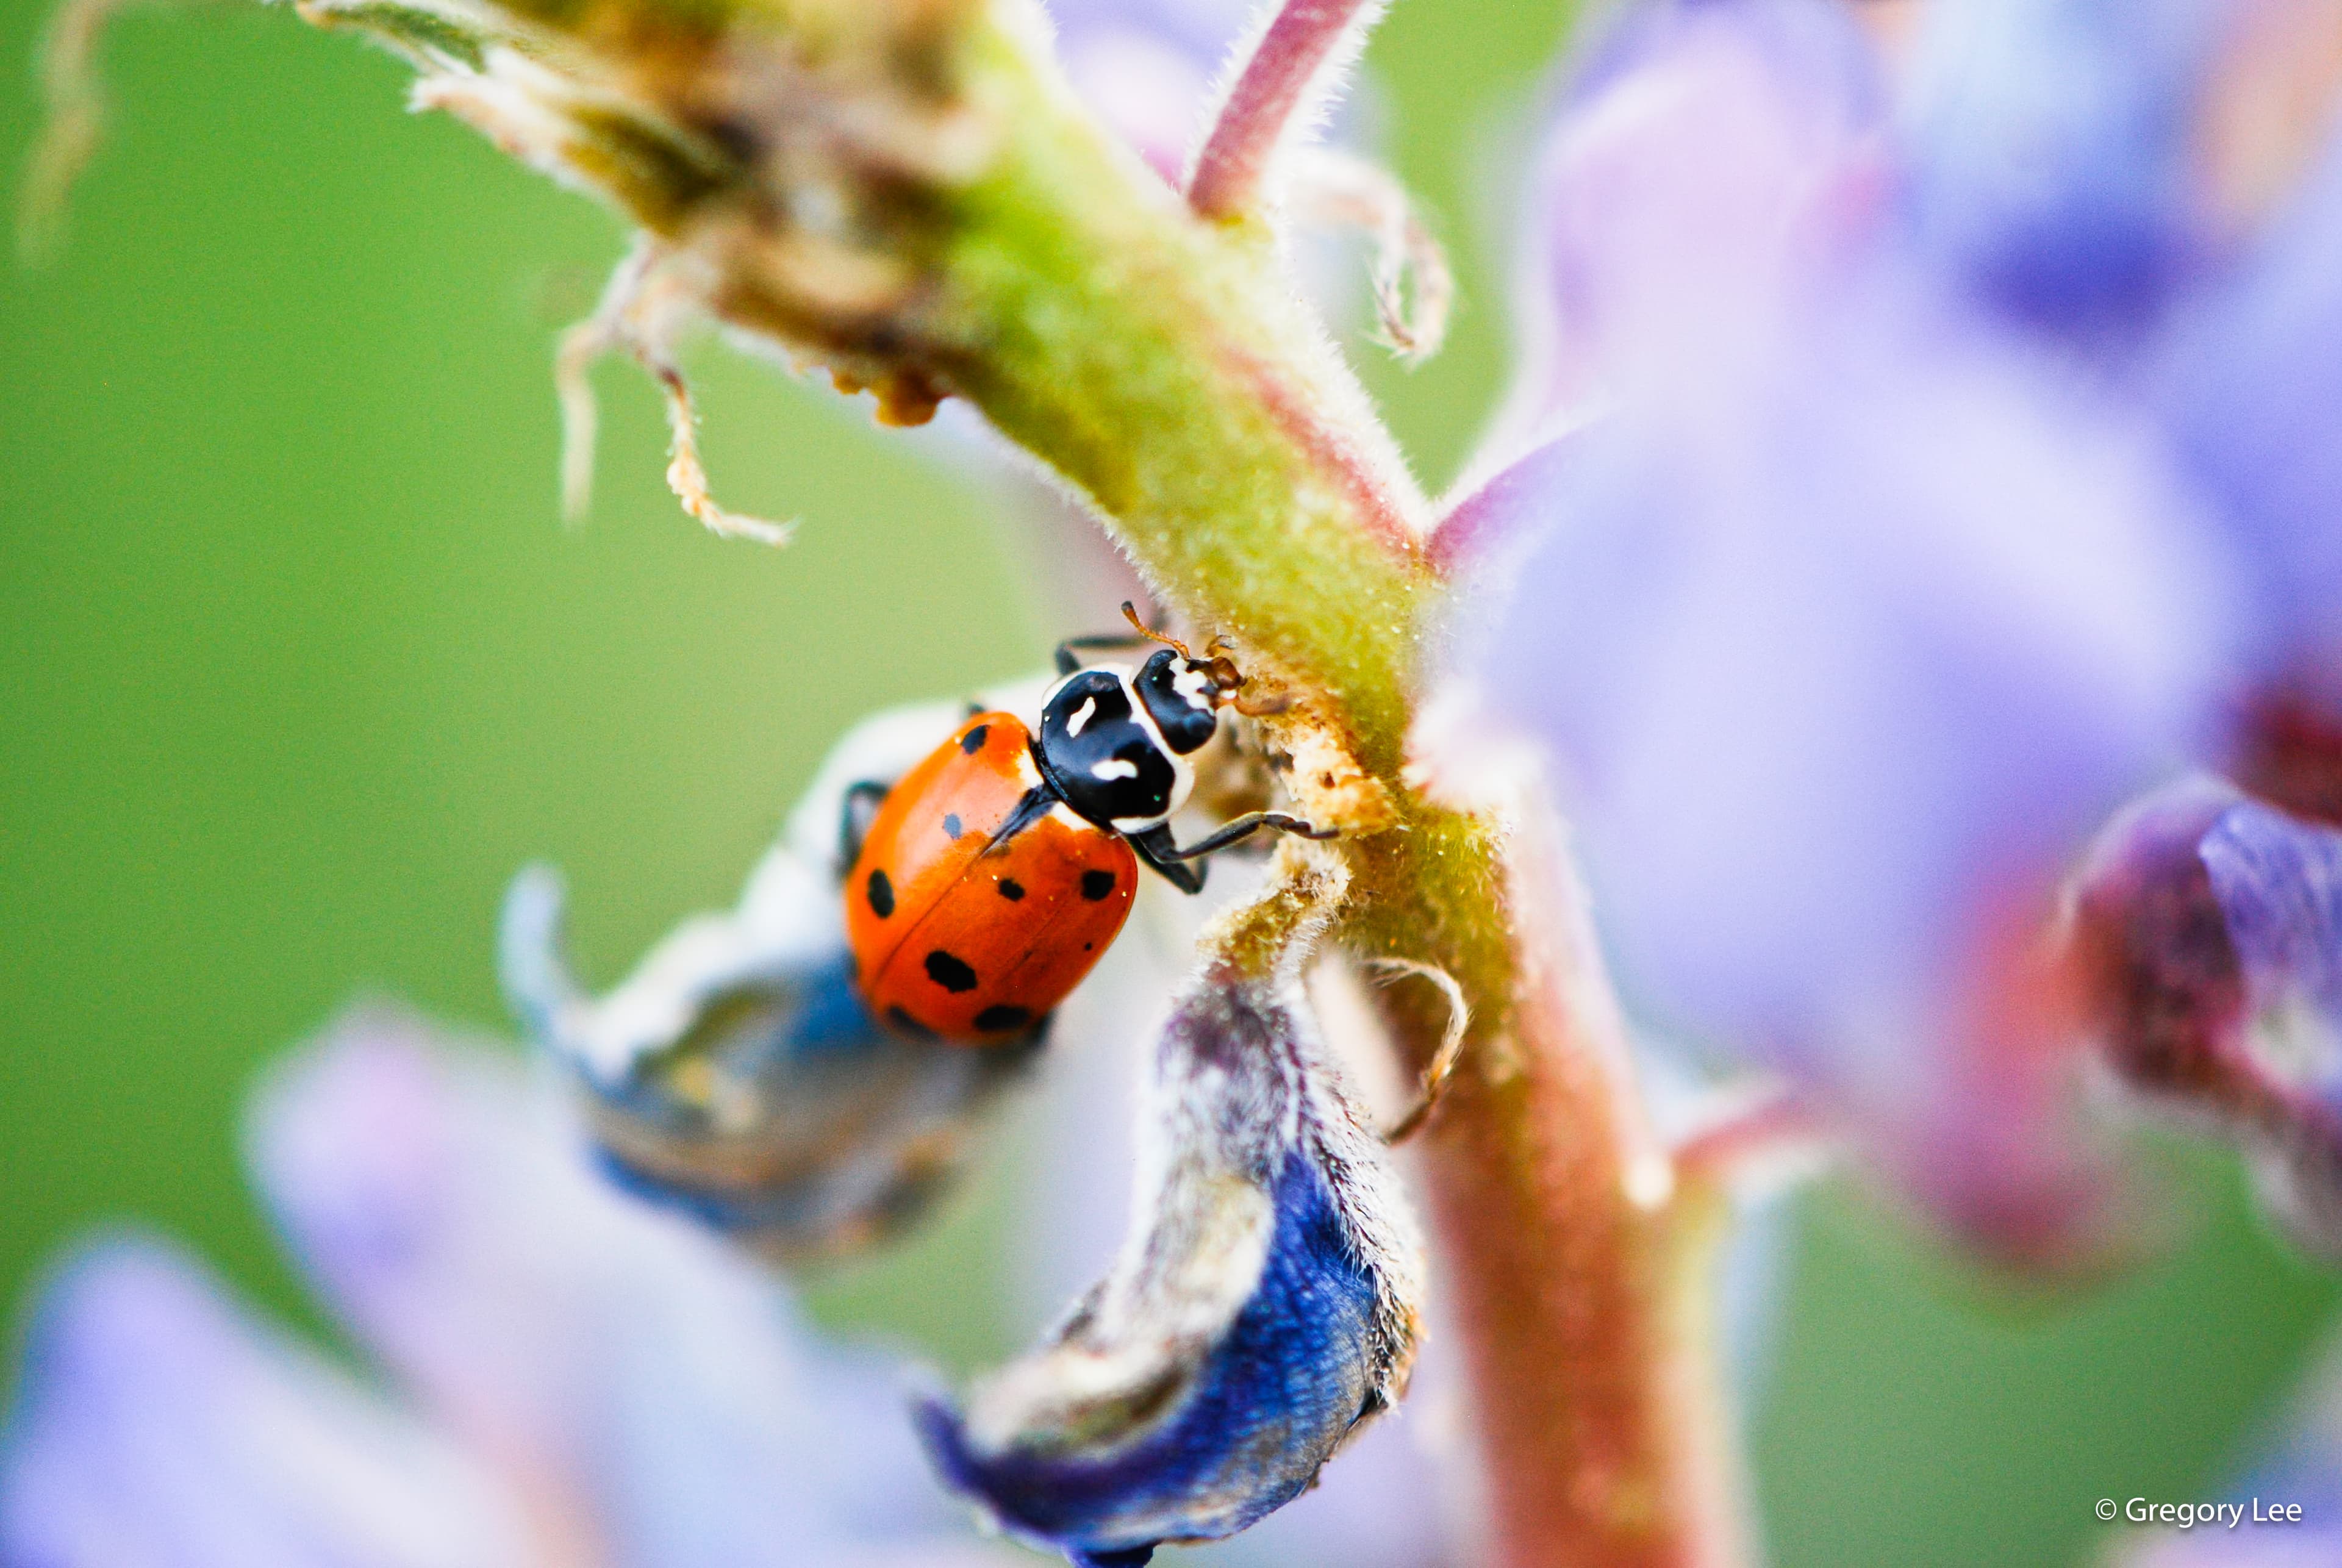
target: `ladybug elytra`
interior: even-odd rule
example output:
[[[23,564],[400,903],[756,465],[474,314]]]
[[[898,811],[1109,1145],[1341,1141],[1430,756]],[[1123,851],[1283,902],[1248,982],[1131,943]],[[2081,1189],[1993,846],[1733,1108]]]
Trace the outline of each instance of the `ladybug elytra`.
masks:
[[[1044,697],[1037,734],[1009,712],[980,712],[889,790],[874,786],[848,794],[847,844],[856,845],[845,890],[846,925],[861,987],[873,1009],[900,1028],[977,1044],[1021,1037],[1048,1014],[1094,966],[1129,915],[1141,864],[1191,894],[1204,884],[1197,859],[1266,827],[1321,838],[1332,834],[1286,814],[1258,811],[1236,819],[1190,846],[1176,845],[1167,824],[1194,789],[1193,755],[1213,737],[1243,678],[1225,656],[1193,657],[1183,644],[1146,629],[1126,604],[1123,610],[1145,637],[1166,644],[1136,669],[1081,663],[1077,649],[1129,644],[1132,639],[1081,639],[1058,648],[1059,680]],[[857,834],[854,817],[876,806]]]

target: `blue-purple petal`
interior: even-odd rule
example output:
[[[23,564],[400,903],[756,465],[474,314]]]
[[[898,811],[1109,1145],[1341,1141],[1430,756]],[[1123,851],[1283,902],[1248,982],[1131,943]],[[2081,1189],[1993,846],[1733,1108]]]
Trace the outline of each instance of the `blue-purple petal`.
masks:
[[[1115,945],[1095,979],[1070,1001],[1060,1029],[1081,1048],[1059,1054],[1046,1077],[1019,1202],[1019,1307],[1036,1315],[1051,1313],[1092,1285],[1114,1257],[1129,1221],[1136,1149],[1128,1108],[1143,1095],[1154,1027],[1191,960],[1192,931],[1210,898],[1182,902],[1176,912],[1189,921],[1136,923]],[[1309,1491],[1237,1536],[1216,1544],[1212,1558],[1230,1568],[1283,1568],[1295,1563],[1341,1563],[1346,1568],[1439,1568],[1454,1560],[1446,1533],[1452,1492],[1436,1443],[1441,1429],[1402,1412],[1374,1423],[1351,1441]],[[1424,1352],[1410,1377],[1407,1411],[1439,1408],[1461,1376],[1428,1307]],[[1330,1048],[1346,1062],[1356,1062],[1341,1015],[1321,1015]],[[1230,864],[1215,870],[1211,894],[1236,894],[1247,868]],[[1378,1033],[1355,1042],[1366,1052],[1386,1049]]]
[[[2227,626],[2215,608],[2224,563],[2198,544],[2185,501],[2137,434],[2027,361],[1969,345],[1957,326],[1888,294],[1846,305],[1829,328],[1706,397],[1635,405],[1576,438],[1577,459],[1547,501],[1553,531],[1518,572],[1484,670],[1487,685],[1560,756],[1606,925],[1642,999],[1672,1022],[1792,1067],[1823,1068],[1850,1027],[1912,1025],[1957,937],[1995,901],[2044,888],[2105,813],[2177,754],[2218,679]]]
[[[1176,180],[1202,134],[1215,78],[1254,9],[1250,0],[1050,0],[1047,9],[1056,28],[1058,53],[1076,91],[1100,118],[1121,135],[1166,180]]]
[[[1158,37],[1209,68],[1216,65],[1240,35],[1257,7],[1252,0],[1046,0],[1045,7],[1063,39],[1109,30],[1129,31]]]
[[[1583,417],[1622,386],[1645,385],[1735,357],[1775,322],[1787,272],[1832,245],[1862,203],[1860,138],[1878,115],[1879,98],[1861,36],[1842,5],[1806,0],[1752,0],[1738,5],[1658,4],[1633,10],[1601,41],[1559,97],[1559,113],[1537,148],[1520,205],[1515,320],[1519,361],[1510,394],[1476,471],[1483,475]]]
[[[2136,344],[2207,248],[2207,219],[2198,197],[2197,107],[2233,6],[2219,0],[1964,0],[1930,8],[1915,66],[1916,87],[1904,136],[1905,209],[1916,245],[2026,325],[2087,339],[2100,349]]]
[[[1179,1394],[1178,1414],[1135,1442],[1096,1455],[1026,1450],[979,1455],[953,1412],[935,1403],[922,1408],[922,1426],[951,1482],[985,1500],[1014,1531],[1101,1552],[1127,1551],[1168,1538],[1226,1535],[1245,1528],[1298,1494],[1366,1407],[1372,1383],[1358,1349],[1369,1337],[1376,1303],[1375,1279],[1349,1249],[1327,1185],[1313,1166],[1296,1154],[1271,1185],[1276,1226],[1265,1266],[1246,1301]]]
[[[259,1106],[252,1136],[258,1184],[330,1305],[438,1419],[511,1467],[575,1487],[580,1527],[606,1543],[613,1563],[677,1567],[841,1562],[886,1545],[950,1550],[935,1531],[949,1515],[901,1421],[884,1368],[834,1356],[812,1344],[779,1283],[708,1236],[616,1193],[590,1169],[564,1096],[496,1052],[452,1044],[413,1018],[377,1009],[345,1020],[325,1043],[286,1069]]]
[[[2249,573],[2257,623],[2266,633],[2257,676],[2295,687],[2333,724],[2342,723],[2342,271],[2333,260],[2342,250],[2342,135],[2336,136],[2322,161],[2234,274],[2194,311],[2178,333],[2164,370],[2175,445],[2190,476],[2216,504],[2216,516]]]
[[[244,1311],[201,1266],[159,1242],[121,1239],[90,1245],[61,1268],[39,1299],[26,1340],[15,1407],[0,1434],[0,1563],[35,1568],[518,1568],[545,1560],[525,1527],[518,1501],[472,1455]]]
[[[1187,990],[1160,1037],[1141,1167],[1152,1175],[1136,1233],[1105,1282],[1083,1300],[1046,1346],[979,1383],[963,1410],[937,1398],[923,1405],[921,1428],[943,1473],[1012,1532],[1066,1550],[1076,1563],[1138,1563],[1159,1542],[1227,1536],[1299,1494],[1352,1432],[1391,1403],[1404,1384],[1416,1332],[1414,1237],[1375,1143],[1326,1058],[1296,989],[1212,971]]]
[[[524,1006],[542,1048],[572,1072],[590,1120],[603,1172],[628,1192],[780,1259],[856,1252],[893,1235],[953,1184],[972,1148],[972,1122],[1002,1090],[1020,1077],[1048,1031],[1046,1018],[1019,1036],[976,1051],[887,1024],[862,1000],[842,935],[811,952],[756,950],[751,943],[710,944],[711,964],[686,977],[663,960],[727,918],[700,915],[687,924],[606,998],[573,997],[562,1007]],[[506,901],[506,948],[531,947],[530,965],[567,974],[558,940],[558,884],[536,871],[517,879]],[[613,1076],[595,1072],[595,1042],[647,991],[663,988],[679,993],[662,1014],[675,1025]],[[803,892],[831,905],[841,896],[834,883],[806,881]]]

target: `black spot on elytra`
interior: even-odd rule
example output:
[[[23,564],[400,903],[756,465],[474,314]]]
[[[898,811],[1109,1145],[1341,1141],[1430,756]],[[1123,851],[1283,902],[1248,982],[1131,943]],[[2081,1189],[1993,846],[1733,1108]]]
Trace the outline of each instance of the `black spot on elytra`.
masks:
[[[977,974],[966,962],[946,951],[938,949],[928,953],[923,964],[929,977],[947,991],[956,994],[973,990],[977,984]]]
[[[882,919],[891,916],[896,907],[896,897],[890,880],[883,869],[874,869],[869,873],[866,885],[866,894],[868,904],[875,914]]]
[[[943,828],[948,837],[956,841],[963,834],[963,823],[956,814],[946,814],[943,820]]]
[[[1081,893],[1086,901],[1102,901],[1113,892],[1116,882],[1116,874],[1108,870],[1094,869],[1084,872],[1081,880]]]
[[[931,1040],[938,1037],[936,1033],[912,1017],[899,1006],[889,1007],[886,1015],[888,1023],[898,1031],[916,1038]]]
[[[996,884],[1000,895],[1012,902],[1020,901],[1026,896],[1026,891],[1023,886],[1013,879],[1004,878]]]
[[[1030,1024],[1033,1015],[1028,1009],[1013,1005],[998,1004],[985,1009],[975,1017],[974,1025],[978,1031],[994,1032],[1021,1028]]]
[[[986,741],[989,724],[979,724],[966,732],[960,739],[960,746],[964,754],[974,754],[981,749]]]

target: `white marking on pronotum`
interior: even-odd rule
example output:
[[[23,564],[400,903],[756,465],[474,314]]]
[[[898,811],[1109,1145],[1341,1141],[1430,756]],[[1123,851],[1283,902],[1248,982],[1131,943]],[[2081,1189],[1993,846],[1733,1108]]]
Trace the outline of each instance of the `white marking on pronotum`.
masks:
[[[1119,757],[1105,759],[1094,764],[1091,770],[1094,776],[1103,781],[1137,777],[1139,770],[1136,764]]]
[[[1209,691],[1210,678],[1204,670],[1191,664],[1174,678],[1174,686],[1186,699],[1191,707],[1200,710],[1207,710],[1213,706]]]
[[[1067,734],[1072,737],[1079,737],[1096,711],[1096,702],[1095,696],[1086,697],[1082,704],[1069,718],[1067,724]]]

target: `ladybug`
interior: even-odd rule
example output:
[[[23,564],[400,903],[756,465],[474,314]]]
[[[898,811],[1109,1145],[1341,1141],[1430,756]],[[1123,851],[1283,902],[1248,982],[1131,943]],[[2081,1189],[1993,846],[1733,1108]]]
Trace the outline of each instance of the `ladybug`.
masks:
[[[1058,681],[1044,695],[1037,734],[1009,712],[980,712],[893,786],[857,785],[847,794],[845,840],[852,867],[845,885],[846,927],[861,990],[875,1011],[903,1030],[966,1043],[1005,1042],[1026,1035],[1084,978],[1118,933],[1131,910],[1142,864],[1189,894],[1202,890],[1201,857],[1267,827],[1321,839],[1334,834],[1282,813],[1248,813],[1185,848],[1175,843],[1167,821],[1186,802],[1196,780],[1190,758],[1212,739],[1244,679],[1226,656],[1193,657],[1185,645],[1146,628],[1127,603],[1122,609],[1143,637],[1165,644],[1136,669],[1082,663],[1078,650],[1135,644],[1129,637],[1075,639],[1057,649]]]

